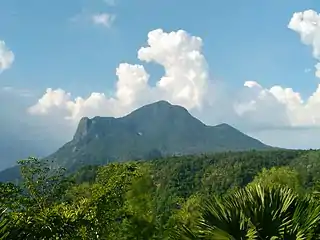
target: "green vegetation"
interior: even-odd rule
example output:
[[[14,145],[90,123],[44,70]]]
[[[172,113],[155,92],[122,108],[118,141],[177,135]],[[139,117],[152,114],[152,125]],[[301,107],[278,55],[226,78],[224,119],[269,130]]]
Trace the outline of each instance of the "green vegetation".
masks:
[[[18,162],[23,180],[19,186],[9,183],[0,183],[0,239],[118,239],[155,239],[286,239],[320,239],[320,204],[319,200],[320,164],[320,151],[300,151],[274,150],[272,151],[258,151],[219,153],[208,155],[172,157],[149,161],[139,161],[123,163],[113,163],[103,166],[87,166],[71,175],[66,175],[66,170],[59,167],[52,167],[52,163],[31,158]]]
[[[215,126],[208,126],[192,116],[187,110],[182,107],[173,105],[164,101],[160,101],[155,103],[144,106],[121,118],[106,117],[82,118],[73,139],[45,159],[54,162],[65,168],[72,173],[87,165],[103,165],[112,162],[119,162],[142,159],[147,160],[157,159],[163,157],[182,155],[210,153],[228,151],[263,150],[270,150],[272,148],[226,124],[222,124]],[[19,167],[16,166],[0,172],[0,182],[13,181],[20,178]]]
[[[125,117],[119,118],[106,117],[82,118],[73,139],[62,147],[56,152],[47,158],[56,162],[71,171],[77,170],[82,166],[95,164],[100,165],[106,164],[112,162],[117,162],[140,159],[154,159],[164,156],[209,153],[227,151],[255,150],[270,149],[270,147],[265,145],[259,141],[244,134],[232,127],[226,124],[214,126],[208,126],[192,116],[187,110],[182,107],[173,105],[165,101],[160,101],[142,107],[134,111]]]

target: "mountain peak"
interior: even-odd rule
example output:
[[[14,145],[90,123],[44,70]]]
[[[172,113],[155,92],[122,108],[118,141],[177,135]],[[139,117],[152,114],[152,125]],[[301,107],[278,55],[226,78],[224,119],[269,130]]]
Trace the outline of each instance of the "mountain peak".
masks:
[[[223,123],[213,126],[217,129],[225,130],[226,129],[231,129],[239,131],[237,129],[230,125],[226,123]]]
[[[108,117],[95,117],[91,119],[85,117],[80,120],[77,130],[72,141],[65,145],[55,153],[48,157],[51,159],[57,159],[59,163],[66,167],[76,168],[83,164],[98,164],[115,161],[121,161],[139,159],[149,159],[150,155],[165,156],[176,154],[191,154],[208,153],[226,151],[235,151],[255,149],[268,149],[270,148],[259,141],[248,136],[229,125],[224,123],[214,126],[208,126],[193,116],[183,107],[162,100],[144,106],[137,109],[125,116],[120,118]]]
[[[173,106],[171,103],[165,100],[161,100],[157,101],[153,103],[151,103],[145,106],[152,105],[156,105],[169,106]]]
[[[174,105],[165,100],[161,100],[156,102],[145,105],[135,110],[126,116],[126,117],[132,115],[144,114],[153,115],[153,116],[158,115],[161,117],[162,115],[166,115],[169,113],[174,113],[179,114],[183,113],[189,116],[191,116],[191,114],[183,107],[178,105]]]
[[[161,100],[144,106],[135,110],[123,118],[123,120],[128,121],[132,124],[143,128],[153,129],[155,128],[164,130],[165,129],[170,129],[173,131],[179,129],[183,129],[187,127],[196,128],[204,125],[201,121],[192,116],[184,107],[178,105],[174,105],[166,101]]]
[[[177,105],[173,105],[165,100],[161,100],[156,102],[148,104],[137,109],[127,115],[123,117],[118,118],[110,117],[104,117],[96,116],[92,118],[84,117],[80,120],[75,134],[73,140],[78,141],[84,138],[88,135],[98,135],[106,131],[110,131],[106,129],[113,126],[115,120],[119,120],[118,122],[121,126],[121,124],[130,122],[131,127],[134,126],[133,128],[142,128],[140,126],[148,127],[153,128],[154,124],[159,126],[173,119],[186,119],[193,118],[186,109],[182,107]]]
[[[159,111],[164,110],[168,110],[173,108],[177,106],[173,105],[167,101],[163,100],[162,100],[148,104],[145,105],[139,108],[132,112],[144,110],[148,110],[153,109],[154,111],[157,110]]]
[[[74,140],[79,140],[86,136],[90,127],[92,123],[92,120],[87,117],[82,117],[79,122],[76,132],[74,136]]]

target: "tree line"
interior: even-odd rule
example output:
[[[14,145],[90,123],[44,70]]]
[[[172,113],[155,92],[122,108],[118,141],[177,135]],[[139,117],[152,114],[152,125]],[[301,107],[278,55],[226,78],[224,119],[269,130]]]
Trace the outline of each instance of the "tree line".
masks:
[[[228,152],[208,155],[169,157],[151,161],[139,161],[109,164],[104,166],[87,166],[70,175],[64,168],[56,167],[50,162],[33,158],[19,161],[22,181],[17,184],[9,183],[0,183],[0,239],[89,239],[142,239],[222,239],[230,240],[237,239],[320,239],[320,197],[319,193],[320,181],[320,152],[313,150],[306,151],[279,150],[271,151]]]

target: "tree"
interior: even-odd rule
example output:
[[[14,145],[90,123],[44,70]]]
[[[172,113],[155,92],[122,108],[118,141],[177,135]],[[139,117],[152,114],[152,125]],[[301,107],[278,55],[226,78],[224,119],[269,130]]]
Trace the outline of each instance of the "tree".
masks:
[[[320,206],[307,197],[301,198],[289,188],[281,188],[278,186],[268,187],[257,184],[249,186],[247,188],[239,190],[230,195],[225,196],[221,198],[215,197],[211,200],[207,200],[202,210],[202,216],[193,229],[188,228],[184,225],[180,227],[179,231],[174,235],[176,239],[227,239],[225,240],[235,239],[239,240],[244,239],[284,239],[288,240],[293,239],[318,239],[319,235]]]
[[[12,210],[14,210],[19,209],[22,203],[23,197],[22,193],[22,189],[15,185],[11,183],[1,183],[0,181],[0,207],[6,208]]]
[[[262,170],[254,179],[249,185],[253,185],[258,184],[265,186],[271,186],[276,185],[282,187],[288,187],[295,191],[295,192],[302,193],[303,190],[301,177],[297,171],[287,166],[283,166],[281,167],[273,167],[270,169],[263,168]]]
[[[140,169],[140,176],[134,179],[131,185],[125,195],[125,205],[124,203],[125,218],[122,224],[122,233],[125,239],[137,239],[145,240],[152,239],[152,237],[156,235],[157,231],[156,216],[157,218],[157,210],[155,198],[156,187],[154,183],[150,172],[147,166]]]
[[[181,226],[183,226],[185,230],[186,229],[194,229],[198,226],[196,225],[200,219],[201,215],[201,211],[202,200],[203,196],[197,194],[190,197],[180,206],[178,208],[173,214],[170,218],[168,222],[169,231],[171,232],[175,232]]]
[[[63,240],[62,236],[66,237],[72,233],[74,225],[70,224],[72,219],[61,213],[58,208],[59,202],[63,199],[63,195],[69,184],[64,175],[64,168],[55,168],[46,161],[33,158],[28,159],[19,161],[23,182],[23,188],[21,189],[11,184],[1,184],[0,188],[1,194],[1,198],[7,199],[4,202],[8,210],[6,217],[11,222],[7,228],[7,236],[3,239],[56,239],[56,236]]]
[[[83,209],[83,214],[82,218],[84,223],[81,227],[82,235],[81,237],[85,239],[118,239],[121,229],[122,222],[126,217],[125,202],[126,204],[126,194],[129,190],[133,182],[141,176],[140,167],[137,163],[128,163],[124,164],[111,164],[101,167],[98,171],[95,183],[91,187],[90,198],[85,198],[83,204],[81,204],[81,209]]]
[[[40,160],[31,156],[30,158],[23,160],[17,161],[20,166],[21,173],[23,180],[23,186],[31,202],[30,203],[38,208],[42,210],[49,206],[57,201],[61,200],[63,195],[70,184],[65,177],[65,173],[66,169],[61,167],[54,167],[52,161],[51,165],[47,160]]]

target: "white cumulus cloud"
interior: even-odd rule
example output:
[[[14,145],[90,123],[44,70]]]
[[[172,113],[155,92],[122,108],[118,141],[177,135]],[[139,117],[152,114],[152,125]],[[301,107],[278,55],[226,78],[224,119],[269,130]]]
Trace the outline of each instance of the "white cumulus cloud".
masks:
[[[295,92],[292,88],[284,88],[277,85],[270,88],[271,89],[264,88],[255,82],[251,81],[252,82],[245,82],[244,86],[247,88],[246,93],[235,105],[235,111],[244,119],[256,124],[258,123],[264,125],[275,125],[279,127],[291,127],[314,126],[320,126],[320,112],[316,110],[320,108],[320,84],[313,94],[305,101],[301,97],[299,92]]]
[[[0,40],[0,72],[1,72],[11,67],[11,66],[14,61],[14,53],[10,50],[7,47],[5,42]]]
[[[42,115],[57,116],[67,122],[76,124],[82,116],[92,117],[97,115],[102,116],[122,116],[145,104],[159,100],[165,100],[185,107],[201,119],[210,124],[225,122],[229,123],[252,132],[252,135],[258,136],[263,140],[262,131],[278,129],[277,132],[285,132],[289,129],[307,129],[320,127],[320,84],[316,86],[313,94],[304,100],[299,93],[291,88],[278,85],[263,88],[257,81],[246,81],[242,88],[233,91],[213,80],[209,75],[208,64],[202,52],[203,41],[200,37],[190,35],[184,30],[165,32],[161,29],[157,29],[148,33],[147,45],[138,49],[137,58],[141,61],[147,63],[152,62],[162,66],[165,74],[156,83],[154,87],[149,84],[149,75],[143,65],[124,63],[120,63],[116,71],[117,80],[113,94],[109,96],[103,93],[92,93],[87,97],[73,97],[72,94],[62,89],[54,89],[48,88],[44,94],[35,105],[31,106],[28,110],[32,115]],[[311,10],[293,14],[288,27],[300,34],[303,43],[312,46],[313,52],[313,57],[320,61],[319,15]],[[266,139],[276,139],[269,134],[263,133]],[[316,66],[320,71],[320,62]]]
[[[72,99],[71,94],[61,89],[54,89],[48,88],[46,92],[35,105],[28,109],[30,113],[43,115],[52,113],[56,114],[60,113],[63,118],[77,122],[81,117],[86,116],[92,117],[96,115],[111,116],[120,116],[142,105],[153,101],[165,99],[172,103],[182,105],[188,109],[199,108],[205,101],[209,83],[208,69],[206,61],[201,51],[202,43],[201,38],[189,35],[186,31],[180,30],[176,32],[167,33],[160,29],[156,29],[148,34],[148,46],[141,48],[138,52],[138,58],[143,61],[148,62],[154,62],[164,67],[165,75],[159,79],[155,87],[151,87],[149,83],[149,75],[143,66],[135,64],[121,63],[116,70],[116,74],[118,78],[114,96],[107,96],[103,93],[92,93],[88,98],[77,97]]]
[[[142,65],[134,65],[126,63],[121,63],[116,70],[117,80],[114,96],[107,96],[103,93],[92,93],[88,98],[78,97],[73,99],[71,94],[61,89],[54,90],[49,88],[36,104],[29,109],[30,113],[43,115],[51,113],[60,114],[63,118],[77,122],[84,116],[92,117],[96,115],[111,116],[121,116],[144,104],[154,101],[164,99],[174,104],[181,105],[194,112],[204,111],[208,114],[215,114],[219,111],[230,111],[229,115],[238,121],[252,126],[279,127],[290,127],[320,125],[320,114],[317,110],[320,106],[320,86],[305,102],[299,93],[290,88],[286,88],[279,86],[274,86],[268,89],[263,87],[256,81],[246,81],[243,88],[227,96],[231,102],[228,107],[222,107],[211,101],[212,95],[217,89],[213,88],[213,82],[209,78],[207,62],[202,52],[202,39],[191,35],[182,30],[167,33],[160,29],[156,29],[148,34],[147,46],[139,49],[137,55],[139,60],[156,63],[162,66],[165,74],[158,80],[155,87],[151,87],[149,83],[149,75]],[[234,119],[222,119],[231,123]]]
[[[305,10],[307,11],[294,13],[288,25],[288,28],[291,29],[299,34],[302,42],[307,45],[311,46],[313,51],[313,57],[319,61],[320,61],[320,14],[319,14],[313,10]],[[316,76],[320,78],[320,63],[315,64],[316,72]]]

